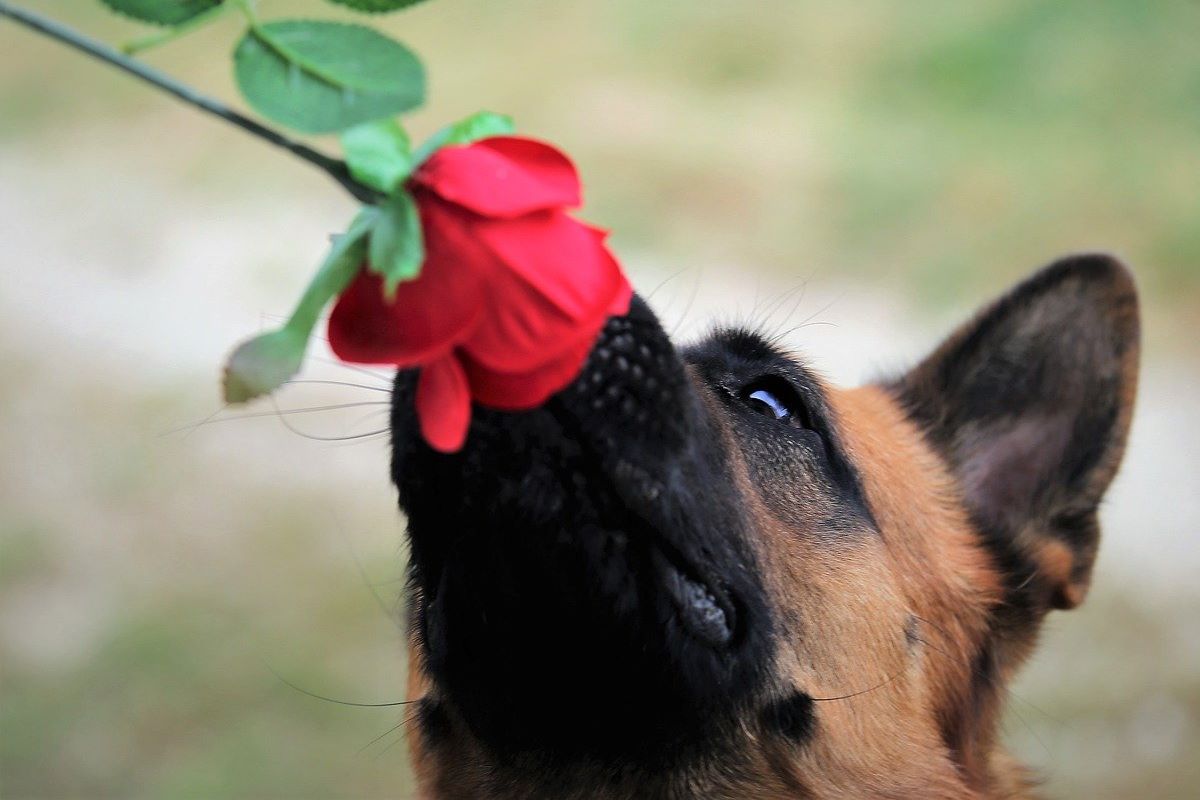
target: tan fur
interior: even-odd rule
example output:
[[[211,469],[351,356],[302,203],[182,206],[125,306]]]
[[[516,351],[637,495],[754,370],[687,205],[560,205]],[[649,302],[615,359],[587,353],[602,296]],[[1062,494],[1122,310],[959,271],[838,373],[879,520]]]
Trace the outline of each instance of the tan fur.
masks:
[[[702,797],[859,798],[866,786],[872,797],[938,800],[1024,797],[1025,778],[1015,763],[994,749],[997,702],[969,711],[959,689],[970,684],[971,657],[985,633],[987,614],[999,595],[999,579],[973,535],[946,467],[886,393],[875,387],[829,392],[851,455],[860,468],[881,535],[869,532],[855,542],[833,547],[782,525],[760,505],[756,509],[768,589],[779,607],[795,608],[804,625],[830,632],[826,637],[785,636],[796,645],[780,654],[781,689],[802,686],[820,703],[821,735],[803,745],[770,742],[750,725],[746,733],[761,744],[735,789],[714,779]],[[478,761],[470,742],[460,742],[450,775],[425,750],[418,728],[410,729],[410,752],[424,799],[454,798],[476,781],[459,771]],[[961,753],[951,753],[939,735],[939,717],[974,713]],[[417,700],[429,690],[414,641],[410,664],[408,700]]]
[[[985,798],[1003,782],[989,774],[991,733],[964,743],[965,753],[950,753],[939,733],[939,715],[961,714],[968,699],[954,693],[968,683],[972,655],[986,632],[987,614],[999,595],[999,581],[986,555],[979,550],[946,468],[888,396],[876,387],[829,393],[853,460],[859,465],[880,531],[837,546],[783,526],[761,507],[757,509],[769,589],[777,607],[793,608],[804,626],[832,633],[822,637],[783,634],[795,647],[783,653],[777,669],[791,687],[804,687],[820,704],[821,734],[803,745],[783,745],[775,762],[813,797],[829,798],[872,796],[898,798]],[[994,719],[981,719],[978,730],[993,726]],[[794,793],[755,796],[797,797]]]
[[[434,800],[435,796],[429,792],[439,781],[437,774],[437,762],[427,751],[418,726],[412,724],[416,717],[416,703],[430,691],[430,682],[421,664],[422,653],[420,643],[415,636],[410,635],[406,683],[406,700],[408,704],[406,727],[408,731],[407,740],[410,760],[418,788],[418,800]]]

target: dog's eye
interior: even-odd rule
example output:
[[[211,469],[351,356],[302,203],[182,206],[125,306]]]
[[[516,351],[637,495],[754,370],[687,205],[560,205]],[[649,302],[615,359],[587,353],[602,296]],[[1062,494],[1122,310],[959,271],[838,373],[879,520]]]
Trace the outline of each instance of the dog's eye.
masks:
[[[778,379],[758,380],[744,388],[739,395],[742,401],[753,411],[776,420],[802,425],[804,421],[804,411],[800,399],[786,382]]]
[[[790,419],[793,413],[789,407],[769,390],[765,389],[758,389],[751,392],[745,397],[745,401],[750,408],[761,414],[780,420]]]

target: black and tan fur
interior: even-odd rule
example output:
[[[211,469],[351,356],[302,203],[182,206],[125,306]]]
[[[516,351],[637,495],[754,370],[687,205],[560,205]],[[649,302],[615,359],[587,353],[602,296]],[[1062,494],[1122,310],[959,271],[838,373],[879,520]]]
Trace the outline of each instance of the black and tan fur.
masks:
[[[421,444],[411,413],[412,375],[398,375],[393,415],[394,475],[409,522],[412,551],[410,698],[417,702],[410,749],[423,798],[647,798],[1031,798],[1030,781],[996,740],[1004,687],[1031,650],[1046,612],[1075,606],[1084,599],[1098,543],[1097,507],[1120,462],[1136,389],[1139,333],[1136,293],[1127,269],[1107,256],[1083,255],[1052,264],[982,312],[912,370],[892,380],[845,391],[824,385],[801,362],[750,331],[724,330],[693,346],[676,349],[640,299],[627,316],[610,321],[579,379],[540,410],[516,415],[477,409],[466,449],[440,456]],[[791,416],[764,415],[759,390],[783,402]]]

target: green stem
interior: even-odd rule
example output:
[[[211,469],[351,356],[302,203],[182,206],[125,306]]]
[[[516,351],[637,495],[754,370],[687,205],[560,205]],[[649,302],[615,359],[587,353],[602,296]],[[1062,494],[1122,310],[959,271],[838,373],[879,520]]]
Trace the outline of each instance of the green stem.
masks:
[[[121,46],[121,51],[127,55],[134,55],[170,42],[197,29],[214,21],[228,12],[234,6],[226,1],[180,24],[163,31],[127,43]]]
[[[190,87],[146,65],[53,20],[0,0],[0,16],[7,17],[39,33],[120,69],[193,106],[209,113],[308,162],[327,173],[353,196],[364,203],[374,203],[382,196],[355,181],[343,161],[329,157],[262,124],[233,110],[216,100],[197,92]]]
[[[366,256],[367,238],[379,214],[376,208],[368,207],[361,210],[344,234],[336,237],[325,260],[306,288],[300,300],[282,329],[299,336],[306,342],[317,323],[324,308],[347,287],[359,270]]]
[[[245,18],[248,24],[252,28],[258,26],[259,22],[256,12],[250,0],[229,0],[229,3],[239,9]]]

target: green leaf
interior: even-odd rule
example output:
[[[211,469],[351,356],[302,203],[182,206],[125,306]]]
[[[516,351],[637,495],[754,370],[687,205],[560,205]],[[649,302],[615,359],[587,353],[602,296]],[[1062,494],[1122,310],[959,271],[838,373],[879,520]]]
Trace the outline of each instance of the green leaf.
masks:
[[[370,13],[380,13],[394,11],[418,4],[425,0],[329,0],[333,2],[359,11]]]
[[[366,251],[366,236],[375,224],[379,211],[373,207],[366,207],[358,214],[345,234],[336,237],[327,256],[305,291],[290,318],[280,329],[257,336],[242,343],[233,352],[227,362],[223,384],[224,399],[228,403],[241,403],[273,391],[293,376],[301,368],[308,341],[324,307],[347,287],[361,267]]]
[[[411,195],[405,190],[387,199],[382,206],[370,237],[368,260],[370,271],[383,276],[385,297],[391,301],[399,283],[414,279],[419,275],[425,256],[423,237],[418,209]]]
[[[256,111],[273,120],[307,133],[335,132],[415,108],[424,101],[425,77],[421,62],[405,46],[367,27],[328,22],[284,20],[254,26],[243,36],[234,53],[236,81],[244,97]]]
[[[480,111],[468,117],[446,126],[439,130],[421,145],[413,155],[414,168],[426,160],[439,149],[446,146],[467,144],[485,138],[512,134],[515,130],[512,117],[487,111]]]
[[[163,26],[172,26],[181,24],[221,4],[223,0],[100,0],[105,5],[117,12],[140,21]]]
[[[404,46],[371,28],[359,25],[317,21],[281,20],[258,25],[252,30],[259,38],[301,69],[334,85],[370,93],[385,93],[400,90],[423,89],[424,75],[417,57]],[[416,80],[416,87],[410,85],[410,80]]]
[[[395,120],[385,119],[359,125],[344,131],[340,139],[348,167],[353,177],[361,183],[390,195],[410,174],[412,166],[409,137],[403,128]]]

